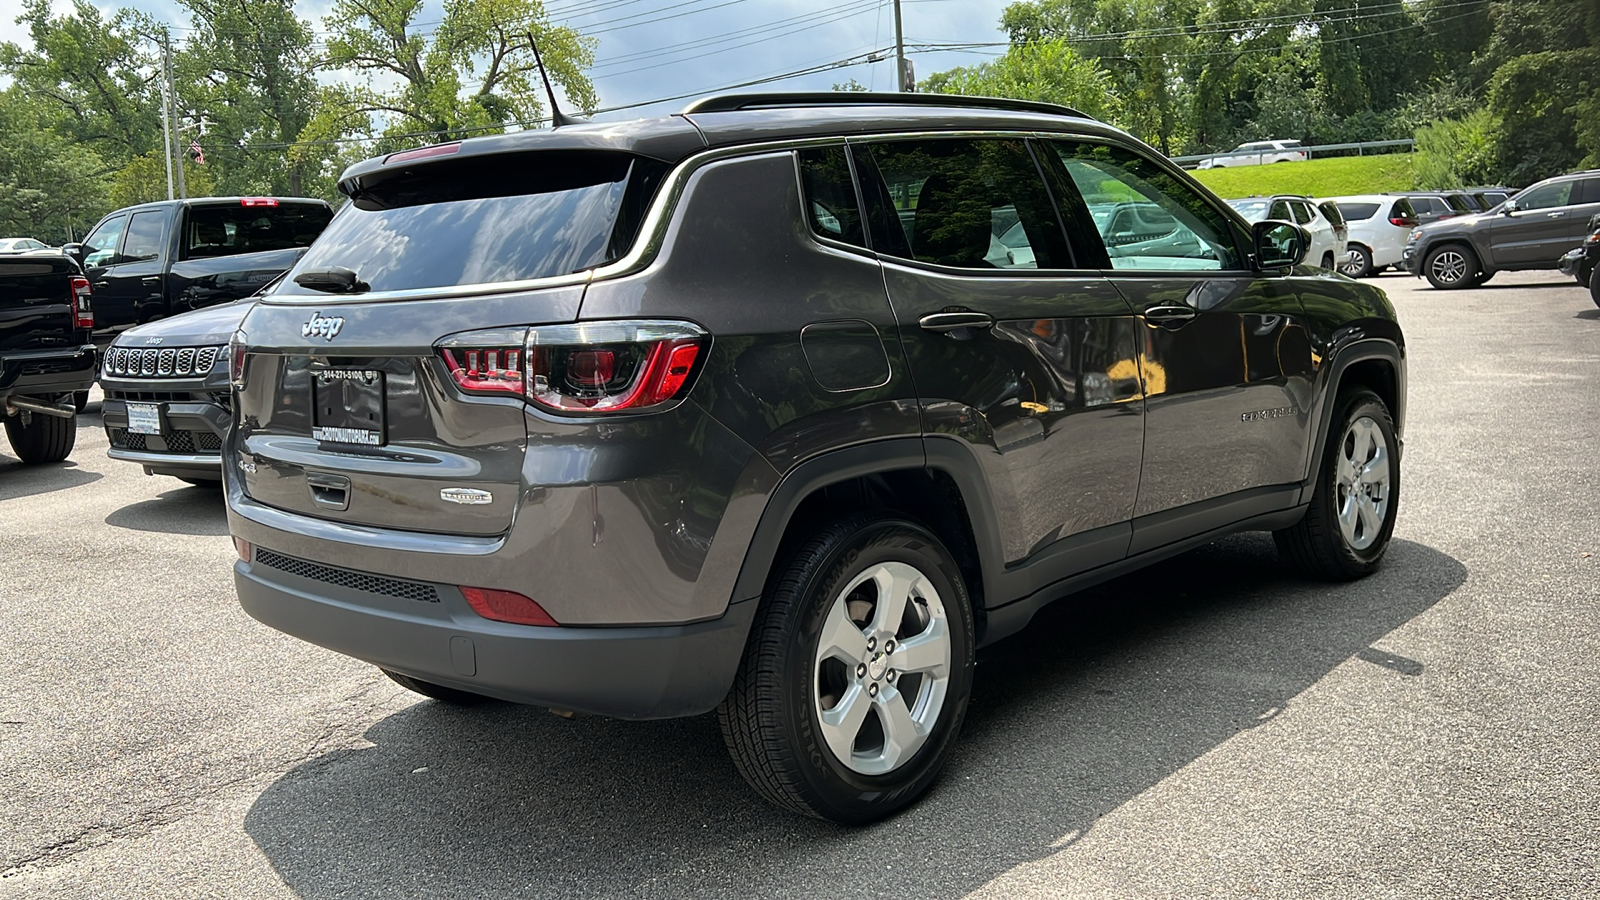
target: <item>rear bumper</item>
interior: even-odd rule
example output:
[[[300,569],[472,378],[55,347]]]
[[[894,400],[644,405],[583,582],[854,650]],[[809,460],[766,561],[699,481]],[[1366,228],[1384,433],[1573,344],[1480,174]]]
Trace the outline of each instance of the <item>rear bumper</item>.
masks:
[[[0,396],[23,395],[47,397],[90,390],[95,380],[98,354],[92,344],[73,348],[6,352],[0,359]]]
[[[721,618],[687,625],[627,627],[534,627],[487,621],[471,611],[455,586],[403,581],[310,563],[257,549],[251,562],[235,563],[235,581],[242,608],[263,624],[301,639],[422,680],[509,701],[630,719],[667,718],[700,714],[714,709],[730,688],[758,602],[733,603]]]

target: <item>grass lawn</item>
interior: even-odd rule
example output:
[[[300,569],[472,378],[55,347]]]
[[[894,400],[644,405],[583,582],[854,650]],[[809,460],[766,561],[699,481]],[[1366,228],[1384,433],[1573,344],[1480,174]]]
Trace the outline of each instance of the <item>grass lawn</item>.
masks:
[[[1313,159],[1302,163],[1285,163],[1191,171],[1197,179],[1224,199],[1283,193],[1327,197],[1413,189],[1412,153],[1394,154]]]

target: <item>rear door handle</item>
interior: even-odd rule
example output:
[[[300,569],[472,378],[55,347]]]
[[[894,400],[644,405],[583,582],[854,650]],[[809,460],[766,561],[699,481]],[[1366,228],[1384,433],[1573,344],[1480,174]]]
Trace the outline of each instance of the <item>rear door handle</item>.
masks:
[[[1176,328],[1186,324],[1197,316],[1197,311],[1191,307],[1182,305],[1165,305],[1148,308],[1143,313],[1144,318],[1152,324],[1168,328]]]
[[[983,329],[991,327],[994,321],[992,317],[985,313],[973,311],[947,311],[925,315],[919,319],[919,325],[926,330],[945,333],[964,328],[978,328]]]
[[[159,276],[146,276],[141,279],[143,284],[148,285],[154,285],[159,284],[160,280],[161,280]]]

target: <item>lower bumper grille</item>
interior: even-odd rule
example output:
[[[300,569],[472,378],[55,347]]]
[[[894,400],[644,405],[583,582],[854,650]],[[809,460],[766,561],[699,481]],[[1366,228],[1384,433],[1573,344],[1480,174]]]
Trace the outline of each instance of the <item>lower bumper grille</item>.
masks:
[[[165,452],[186,454],[205,453],[220,453],[222,439],[212,431],[167,431],[160,435]],[[112,446],[118,449],[143,452],[163,452],[160,449],[150,446],[149,435],[133,433],[124,428],[109,428],[109,438]]]
[[[432,585],[383,577],[355,571],[331,567],[287,556],[273,551],[257,547],[254,553],[254,562],[297,576],[353,590],[416,601],[436,603],[440,602],[437,591]]]

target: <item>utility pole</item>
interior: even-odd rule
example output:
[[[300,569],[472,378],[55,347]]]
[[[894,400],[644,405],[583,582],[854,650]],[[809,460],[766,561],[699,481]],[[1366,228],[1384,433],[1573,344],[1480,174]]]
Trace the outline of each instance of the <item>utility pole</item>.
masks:
[[[170,46],[168,42],[164,58],[167,93],[171,100],[168,114],[172,116],[171,127],[172,137],[179,146],[176,162],[176,175],[178,199],[187,199],[183,162],[187,157],[187,151],[182,143],[182,129],[179,124]],[[169,155],[172,150],[169,144]]]
[[[893,0],[894,9],[896,53],[896,92],[908,92],[908,87],[906,75],[906,59],[904,51],[901,5],[900,0]]]
[[[170,39],[168,31],[163,27],[161,38],[163,61],[163,69],[166,76],[162,90],[163,108],[162,122],[165,151],[167,191],[169,201],[174,198],[172,141],[171,126],[172,107],[170,89]]]

